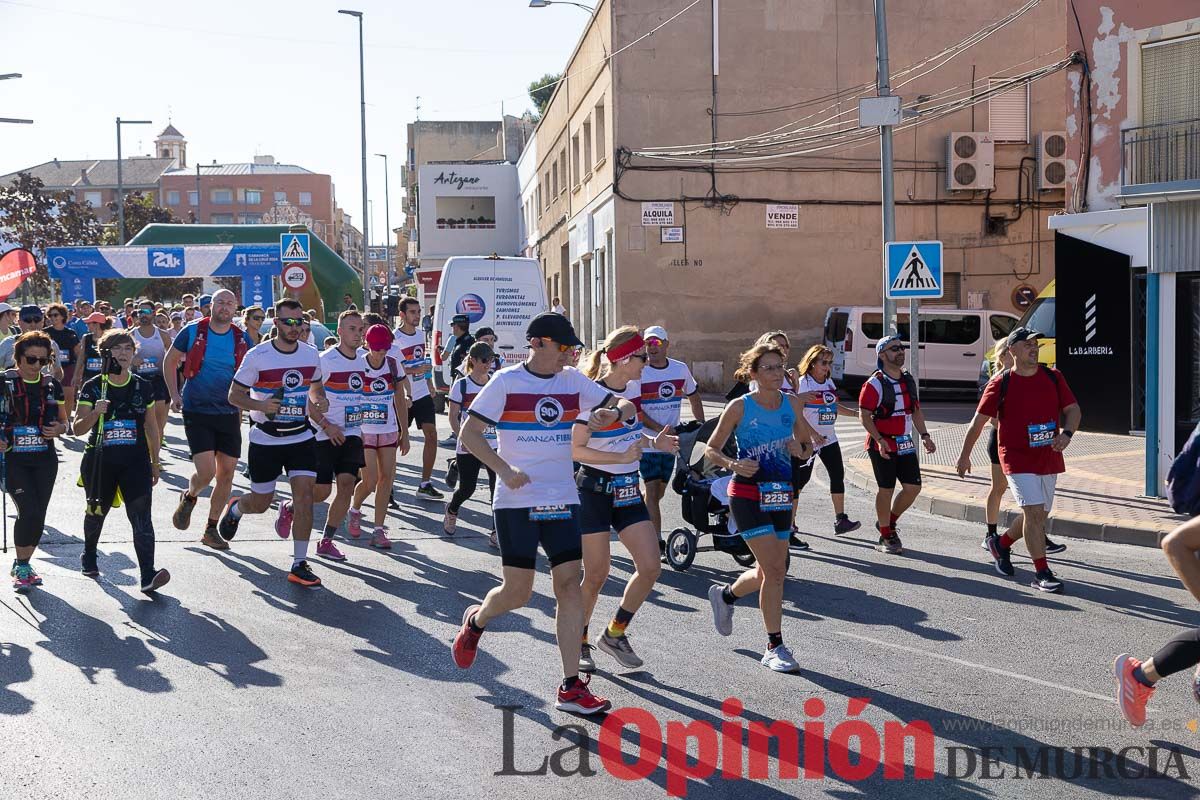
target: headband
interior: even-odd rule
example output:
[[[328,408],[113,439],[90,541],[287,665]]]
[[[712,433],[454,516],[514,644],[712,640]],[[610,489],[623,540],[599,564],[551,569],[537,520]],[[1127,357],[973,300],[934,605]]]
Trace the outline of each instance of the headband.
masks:
[[[640,334],[635,334],[632,338],[621,344],[605,349],[605,353],[607,358],[610,363],[615,363],[632,355],[642,349],[646,345]]]

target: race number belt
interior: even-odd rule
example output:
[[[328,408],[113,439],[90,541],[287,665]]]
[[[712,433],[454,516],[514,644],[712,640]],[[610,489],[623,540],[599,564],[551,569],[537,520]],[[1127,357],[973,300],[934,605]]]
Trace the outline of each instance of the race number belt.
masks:
[[[637,505],[641,500],[639,478],[637,473],[613,476],[609,483],[613,499],[612,504],[615,509]]]
[[[765,482],[759,484],[760,500],[760,509],[765,512],[771,512],[790,511],[792,507],[792,485],[787,482]]]
[[[536,522],[547,521],[551,521],[568,520],[572,518],[572,512],[570,506],[563,504],[545,505],[533,507],[529,509],[529,519]]]

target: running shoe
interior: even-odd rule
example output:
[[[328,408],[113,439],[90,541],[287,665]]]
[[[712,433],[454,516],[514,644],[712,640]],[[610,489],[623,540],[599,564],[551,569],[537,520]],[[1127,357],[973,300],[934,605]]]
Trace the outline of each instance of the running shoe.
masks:
[[[493,549],[499,549],[499,545],[496,531],[492,530],[489,534],[489,538],[488,543],[489,547]]]
[[[186,491],[180,493],[179,503],[172,516],[172,522],[174,527],[179,530],[187,530],[190,524],[191,516],[197,502],[196,498],[189,497]]]
[[[82,575],[89,577],[97,577],[101,574],[98,569],[97,556],[97,552],[89,552],[85,550],[80,557]]]
[[[207,527],[202,536],[200,543],[215,550],[224,551],[229,549],[228,543],[219,535],[216,527]]]
[[[303,560],[293,566],[288,575],[288,581],[307,587],[316,587],[321,585],[321,579],[313,573],[307,561]]]
[[[277,534],[281,539],[286,539],[290,537],[293,517],[293,509],[292,504],[288,501],[281,501],[274,527]]]
[[[448,437],[440,441],[438,445],[445,447],[454,447],[457,442],[457,436],[452,432]]]
[[[596,664],[593,654],[594,647],[589,642],[583,642],[581,646],[581,652],[578,664],[579,671],[585,673],[593,673],[596,669]]]
[[[456,488],[459,476],[459,469],[457,463],[457,458],[452,458],[447,460],[447,464],[444,481],[448,488],[452,490]]]
[[[168,583],[171,577],[169,572],[165,569],[159,569],[147,580],[143,579],[140,589],[143,593],[149,594],[155,592]]]
[[[1007,577],[1011,577],[1016,573],[1011,561],[1011,548],[1001,545],[999,535],[988,535],[986,542],[987,548],[994,562],[994,566],[998,573]]]
[[[761,661],[763,665],[774,671],[784,673],[793,673],[799,671],[799,665],[788,647],[781,643],[778,647],[766,649]]]
[[[452,653],[456,665],[461,669],[468,669],[473,663],[477,653],[479,639],[482,631],[477,632],[470,627],[468,620],[481,609],[481,605],[475,604],[468,607],[463,614],[461,627],[453,642]]]
[[[712,608],[714,624],[718,633],[723,636],[730,636],[732,632],[733,606],[725,602],[722,596],[724,586],[713,584],[708,591],[708,597]]]
[[[374,533],[370,541],[370,546],[378,549],[389,550],[392,548],[392,543],[387,535],[387,530],[386,526],[378,526],[374,529]]]
[[[1141,667],[1141,662],[1134,658],[1127,652],[1116,657],[1113,668],[1114,678],[1117,684],[1117,698],[1122,714],[1129,723],[1137,729],[1146,723],[1146,707],[1155,691],[1155,687],[1143,685],[1133,674],[1136,668]]]
[[[665,564],[669,563],[666,552],[667,548],[666,541],[660,537],[659,540],[660,558],[660,562]]]
[[[221,518],[218,524],[218,531],[220,535],[226,542],[231,541],[235,538],[241,518],[240,516],[235,518],[230,512],[233,505],[238,501],[239,497],[233,497],[228,502]]]
[[[331,561],[343,562],[347,560],[345,556],[336,545],[333,539],[322,538],[318,543],[316,550],[316,555]]]
[[[793,526],[789,538],[789,546],[798,550],[805,551],[810,549],[810,545],[799,537],[798,529]]]
[[[1045,538],[1045,552],[1048,554],[1058,554],[1066,551],[1067,546],[1064,544],[1054,542],[1047,537]]]
[[[635,669],[643,666],[643,660],[637,656],[632,648],[627,635],[623,635],[619,637],[612,637],[606,630],[600,638],[597,648],[608,654],[618,661],[625,669]]]
[[[1051,593],[1060,593],[1063,589],[1063,583],[1057,579],[1050,569],[1036,571],[1035,578],[1030,585],[1042,592]]]
[[[443,531],[446,536],[451,537],[455,535],[457,520],[457,514],[454,513],[447,509],[443,521]]]
[[[34,586],[38,586],[39,587],[43,585],[43,581],[40,575],[34,570],[30,564],[30,569]]]
[[[414,495],[419,499],[434,501],[439,501],[444,499],[444,494],[438,490],[430,483],[424,483],[417,488]]]
[[[29,563],[21,564],[14,563],[10,573],[13,589],[17,593],[24,594],[30,591],[35,587],[34,578],[34,573]]]
[[[876,548],[878,551],[887,553],[893,555],[899,555],[903,554],[903,547],[899,536],[895,534],[889,537],[880,536],[877,542]]]
[[[607,700],[591,693],[588,687],[589,678],[579,677],[572,689],[564,689],[560,684],[555,705],[556,709],[580,714],[589,715],[611,709],[611,703]]]
[[[856,521],[852,521],[844,514],[838,516],[835,522],[834,529],[835,535],[844,535],[857,530],[861,527],[861,522]]]
[[[399,510],[400,506],[398,502],[395,498],[393,493],[389,493],[388,505],[389,509],[394,509]]]
[[[349,511],[347,525],[347,533],[351,538],[356,539],[360,538],[362,534],[362,524],[363,514],[360,509],[351,508]]]

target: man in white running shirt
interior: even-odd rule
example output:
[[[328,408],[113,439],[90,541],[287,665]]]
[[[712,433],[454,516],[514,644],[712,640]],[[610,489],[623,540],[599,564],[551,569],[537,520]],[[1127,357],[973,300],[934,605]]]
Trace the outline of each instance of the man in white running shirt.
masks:
[[[409,423],[415,421],[423,434],[422,469],[420,484],[416,492],[417,497],[424,500],[439,501],[444,499],[444,495],[432,485],[431,479],[438,446],[435,409],[432,396],[434,392],[431,361],[425,334],[418,326],[420,321],[420,303],[415,298],[407,297],[400,303],[401,324],[394,332],[395,341],[389,354],[399,362],[409,379],[408,388],[410,392]]]

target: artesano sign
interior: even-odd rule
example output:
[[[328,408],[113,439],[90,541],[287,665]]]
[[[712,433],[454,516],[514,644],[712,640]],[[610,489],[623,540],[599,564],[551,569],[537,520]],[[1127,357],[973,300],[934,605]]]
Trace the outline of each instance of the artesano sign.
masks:
[[[488,188],[480,182],[483,180],[477,176],[462,175],[455,171],[446,172],[444,171],[433,177],[433,184],[440,186],[448,186],[460,191],[467,189],[476,190],[485,190]]]
[[[643,202],[642,207],[642,226],[674,226],[674,202]]]
[[[771,229],[798,229],[798,221],[799,205],[773,204],[766,206],[766,228]]]

